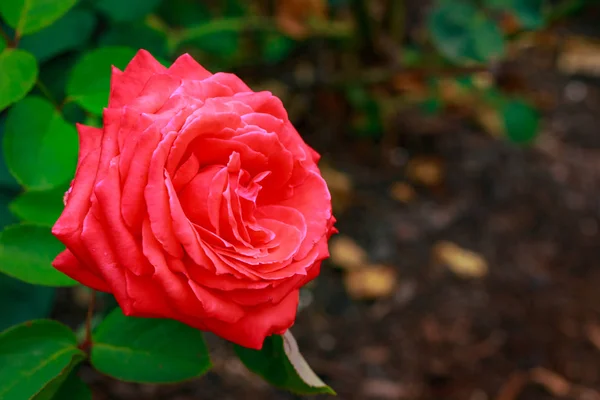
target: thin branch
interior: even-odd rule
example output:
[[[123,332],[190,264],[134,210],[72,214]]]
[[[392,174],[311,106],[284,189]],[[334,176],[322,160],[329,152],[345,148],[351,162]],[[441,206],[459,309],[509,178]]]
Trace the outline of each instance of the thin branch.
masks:
[[[0,25],[0,36],[2,36],[6,42],[8,47],[16,47],[16,43],[13,42],[13,41],[4,30],[3,30]]]
[[[42,81],[38,79],[36,82],[36,85],[38,88],[47,99],[52,103],[55,108],[59,111],[61,110],[61,105],[55,100],[50,91],[47,87]]]
[[[490,65],[477,65],[474,66],[440,67],[408,68],[400,66],[396,67],[388,68],[375,67],[361,71],[359,74],[350,76],[338,76],[324,82],[325,85],[340,86],[345,86],[349,84],[377,84],[387,82],[399,74],[406,74],[424,78],[432,76],[462,76],[480,72],[490,72]]]
[[[85,337],[83,341],[80,345],[79,348],[87,352],[89,351],[92,345],[92,323],[96,302],[96,291],[92,290],[90,296],[87,313],[85,325]]]

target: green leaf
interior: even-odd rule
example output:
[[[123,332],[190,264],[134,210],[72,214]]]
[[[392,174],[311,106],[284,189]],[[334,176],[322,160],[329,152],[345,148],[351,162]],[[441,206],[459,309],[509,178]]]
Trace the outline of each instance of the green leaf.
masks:
[[[45,62],[41,70],[38,78],[45,86],[55,101],[60,103],[64,102],[62,110],[64,118],[68,119],[65,114],[65,107],[71,105],[70,101],[66,101],[66,87],[71,71],[77,62],[81,54],[77,52],[68,52],[53,58]]]
[[[249,9],[247,1],[237,0],[225,0],[221,3],[223,3],[223,12],[224,16],[229,17],[242,17],[248,14]]]
[[[71,124],[82,123],[89,125],[84,122],[90,117],[97,118],[101,118],[99,117],[88,113],[82,108],[77,104],[73,102],[66,102],[63,106],[61,111],[66,122]]]
[[[78,349],[74,333],[67,327],[56,321],[48,320],[37,320],[24,323],[0,333],[0,383],[0,397],[4,400],[20,400],[29,399],[39,393],[54,380],[70,372],[75,365],[85,358],[85,354]]]
[[[16,49],[5,49],[0,55],[0,112],[11,104],[20,100],[33,88],[38,74],[38,67],[34,56],[25,51]]]
[[[21,184],[29,189],[42,190],[53,188],[69,181],[73,178],[77,161],[78,143],[75,127],[63,120],[59,112],[47,101],[39,97],[31,96],[16,104],[9,112],[6,123],[6,130],[3,141],[5,160],[10,171]]]
[[[14,325],[19,324],[28,320],[48,317],[52,309],[56,291],[54,288],[31,285],[21,281],[0,273],[0,304],[7,305],[0,308],[0,331]]]
[[[184,35],[187,39],[180,42],[180,46],[191,46],[204,52],[207,54],[226,59],[234,58],[240,46],[240,32],[234,29],[228,29],[223,26],[224,29],[212,29],[213,22],[207,22],[205,26],[198,26]]]
[[[506,103],[501,110],[502,119],[507,137],[513,142],[519,144],[526,144],[532,142],[535,138],[539,130],[540,120],[539,113],[529,104],[520,100],[513,100]]]
[[[103,108],[107,106],[110,88],[111,66],[113,65],[123,70],[136,53],[136,50],[125,47],[103,47],[87,53],[79,60],[73,68],[66,89],[67,96],[77,103],[86,110],[100,116]]]
[[[527,29],[538,29],[544,27],[545,23],[544,12],[543,5],[544,7],[544,0],[513,0],[514,5],[513,6],[514,13],[523,27]]]
[[[142,48],[147,50],[155,57],[168,58],[167,42],[167,38],[165,34],[141,23],[128,23],[126,24],[118,24],[113,26],[100,38],[99,43],[102,46],[123,46],[138,49]]]
[[[266,339],[261,350],[250,349],[235,345],[235,352],[248,369],[259,375],[274,386],[299,394],[317,394],[322,393],[335,395],[333,389],[325,384],[312,370],[300,353],[295,338],[288,330],[284,335],[272,335]]]
[[[0,204],[3,204],[0,208],[0,227],[3,227],[4,215],[4,211],[8,211],[8,202],[21,191],[21,187],[9,171],[4,158],[3,152],[0,152],[0,185],[4,190],[0,192]],[[5,131],[6,113],[0,113],[0,139],[3,139]],[[6,189],[11,189],[15,193],[9,193]]]
[[[72,286],[78,283],[52,267],[51,262],[65,247],[52,235],[49,228],[24,223],[10,226],[0,233],[0,271],[8,275],[28,283],[46,286]]]
[[[486,62],[499,59],[504,54],[505,48],[505,42],[502,31],[496,23],[485,18],[478,18],[473,29],[472,35],[473,39],[474,54],[472,58],[481,62]]]
[[[211,367],[208,351],[201,331],[173,320],[126,317],[118,307],[101,323],[94,335],[91,356],[91,362],[98,371],[120,380],[144,383],[174,383],[200,376]]]
[[[433,43],[443,55],[454,61],[460,62],[473,61],[487,62],[500,57],[504,52],[504,38],[500,29],[494,20],[489,18],[470,4],[462,2],[439,2],[429,15],[428,24]]]
[[[142,18],[153,11],[159,4],[161,0],[129,0],[125,1],[119,0],[96,0],[94,6],[100,11],[116,22],[121,22],[137,20]]]
[[[76,4],[77,0],[11,0],[0,2],[0,13],[4,18],[8,25],[15,29],[17,36],[21,36],[33,33],[42,29],[50,25],[61,17],[72,7]]]
[[[63,198],[65,192],[65,188],[46,191],[28,191],[23,193],[10,203],[9,207],[11,211],[22,220],[43,226],[52,227],[64,209]]]
[[[77,375],[76,371],[72,371],[69,375],[65,382],[61,385],[59,389],[52,398],[54,400],[65,400],[69,399],[76,400],[92,400],[92,393],[90,389]],[[34,400],[41,400],[36,397]]]
[[[7,44],[4,38],[5,37],[0,36],[0,53],[6,48]]]
[[[46,400],[59,399],[58,394],[63,384],[65,384],[67,380],[71,375],[75,369],[77,363],[71,363],[57,376],[53,379],[39,392],[31,400]]]
[[[91,36],[96,24],[96,18],[94,14],[87,10],[74,9],[70,11],[50,26],[32,35],[24,37],[19,43],[19,47],[30,52],[41,62],[42,62],[66,51],[79,48],[85,44]]]
[[[519,21],[522,27],[526,29],[537,29],[542,28],[545,24],[544,6],[545,0],[485,0],[484,4],[490,8],[506,12],[515,16]]]
[[[276,63],[286,58],[293,50],[296,44],[294,40],[278,32],[264,32],[261,37],[262,58],[269,63]]]
[[[196,0],[172,0],[168,1],[163,1],[159,7],[157,14],[170,26],[192,27],[211,19],[211,13],[207,5]]]

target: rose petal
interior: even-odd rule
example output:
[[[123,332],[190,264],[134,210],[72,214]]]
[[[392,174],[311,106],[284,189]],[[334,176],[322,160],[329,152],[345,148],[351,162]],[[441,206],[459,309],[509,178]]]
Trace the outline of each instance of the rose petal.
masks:
[[[92,211],[86,217],[84,221],[81,236],[82,241],[88,250],[92,261],[96,265],[104,280],[110,288],[110,292],[114,295],[117,301],[125,313],[132,311],[131,301],[127,294],[126,283],[123,270],[116,259],[107,237],[107,232],[95,215],[93,209],[98,207],[97,202],[92,202]]]
[[[310,250],[321,238],[328,229],[328,223],[332,216],[330,207],[323,207],[323,204],[329,204],[331,198],[326,184],[323,178],[313,171],[308,173],[305,181],[299,187],[295,188],[293,196],[281,202],[280,205],[292,208],[301,212],[304,216],[307,226],[306,236],[304,241],[296,254],[296,258],[300,259],[306,256]]]
[[[126,172],[121,168],[119,168],[123,180],[124,180],[121,203],[121,212],[124,219],[128,226],[135,231],[139,231],[143,219],[146,213],[146,208],[144,196],[144,189],[148,181],[148,173],[152,156],[159,142],[161,136],[156,126],[151,126],[140,134],[134,150],[135,156],[131,158],[131,162]]]
[[[196,177],[198,173],[200,168],[200,164],[197,157],[192,153],[181,165],[176,171],[174,176],[172,180],[174,188],[178,192],[183,189]]]
[[[190,55],[186,53],[177,58],[168,70],[169,74],[179,77],[183,79],[196,80],[202,80],[207,78],[211,76],[212,74],[195,61]]]
[[[108,108],[117,108],[122,107],[133,101],[141,91],[148,80],[152,75],[165,72],[166,68],[159,63],[150,53],[145,50],[139,50],[138,52],[130,62],[123,72],[113,67],[113,73],[111,80]]]
[[[148,174],[148,183],[144,191],[148,214],[153,233],[158,241],[171,256],[179,258],[183,255],[181,244],[177,240],[173,231],[172,222],[169,209],[169,198],[165,182],[165,173],[164,168],[167,157],[173,143],[178,135],[176,132],[171,132],[160,142],[152,157]]]
[[[245,347],[256,349],[261,349],[264,341],[266,337],[272,334],[276,334],[288,329],[293,325],[296,315],[299,297],[299,292],[296,290],[286,296],[280,303],[263,307],[258,307],[253,309],[236,323],[232,325],[215,319],[210,319],[202,322],[208,329],[225,339]]]
[[[95,290],[106,292],[110,292],[110,288],[100,275],[99,277],[90,264],[85,267],[80,263],[70,250],[66,249],[57,256],[52,263],[53,267],[67,275],[73,279]]]
[[[158,74],[153,76],[149,79],[140,93],[128,106],[129,107],[139,110],[140,112],[153,114],[158,112],[173,93],[182,83],[181,79],[167,74]]]

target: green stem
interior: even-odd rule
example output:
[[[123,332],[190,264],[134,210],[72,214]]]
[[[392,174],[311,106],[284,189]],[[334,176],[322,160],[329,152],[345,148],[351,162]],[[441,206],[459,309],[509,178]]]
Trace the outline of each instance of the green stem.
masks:
[[[83,341],[79,346],[79,348],[88,353],[92,345],[92,325],[95,307],[96,301],[96,291],[92,289],[90,296],[86,318],[85,327],[85,337]]]
[[[273,18],[261,16],[246,16],[242,17],[233,17],[213,20],[193,28],[171,31],[168,36],[168,49],[172,55],[182,43],[191,40],[200,39],[214,34],[231,32],[240,33],[247,31],[259,31],[274,32],[278,31],[277,24]],[[312,21],[308,24],[311,30],[310,34],[314,36],[321,36],[333,38],[342,38],[349,37],[352,32],[351,26],[345,23]]]
[[[53,105],[56,109],[60,111],[61,107],[56,100],[55,100],[50,91],[47,87],[42,81],[38,79],[36,82],[36,85],[38,88],[42,93]]]
[[[361,39],[361,43],[364,49],[372,53],[374,42],[374,28],[367,4],[366,0],[352,0],[351,3],[353,14],[357,24]],[[399,1],[401,0],[394,0]]]
[[[0,27],[0,36],[2,36],[6,42],[8,47],[16,47],[16,45],[13,41],[4,30]]]
[[[387,68],[376,67],[364,70],[357,74],[342,76],[338,76],[326,83],[333,86],[346,86],[350,84],[358,84],[369,85],[383,83],[387,82],[398,74],[411,74],[420,77],[427,77],[434,76],[438,77],[447,76],[462,76],[480,72],[485,72],[489,71],[489,66],[484,65],[482,66],[432,67],[418,68],[420,67],[410,68],[403,67]]]
[[[406,26],[406,6],[404,0],[390,0],[389,11],[389,23],[390,35],[396,44],[402,44]]]

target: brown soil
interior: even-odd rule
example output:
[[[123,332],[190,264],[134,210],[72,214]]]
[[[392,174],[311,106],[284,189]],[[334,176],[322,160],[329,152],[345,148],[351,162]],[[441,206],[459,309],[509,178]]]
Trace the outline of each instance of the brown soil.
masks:
[[[487,400],[600,399],[600,185],[600,81],[596,78],[566,76],[555,69],[538,70],[548,55],[532,53],[518,67],[539,94],[551,99],[537,144],[528,148],[520,148],[449,118],[423,132],[413,112],[396,117],[397,149],[383,154],[395,154],[391,161],[382,158],[381,145],[370,139],[357,139],[344,132],[347,109],[321,106],[337,102],[340,96],[320,88],[298,92],[309,106],[297,119],[299,130],[312,133],[306,137],[334,167],[350,177],[354,185],[350,206],[339,216],[338,230],[354,239],[369,252],[370,261],[391,265],[398,271],[398,287],[392,295],[372,301],[360,301],[349,298],[342,281],[343,272],[326,263],[319,279],[303,295],[303,307],[293,331],[304,354],[316,372],[346,400],[438,399]],[[170,387],[125,384],[108,380],[84,369],[84,377],[95,389],[95,399],[145,400],[240,399],[284,400],[300,398],[272,388],[246,371],[226,345],[211,336],[215,369],[198,381]],[[416,186],[417,199],[405,206],[389,196],[389,184],[406,180],[404,162],[413,155],[430,155],[443,162],[445,178],[435,189]],[[489,265],[489,273],[481,279],[463,279],[432,261],[432,246],[445,239],[482,255]],[[573,101],[573,88],[586,92]],[[598,15],[588,25],[597,28]]]

